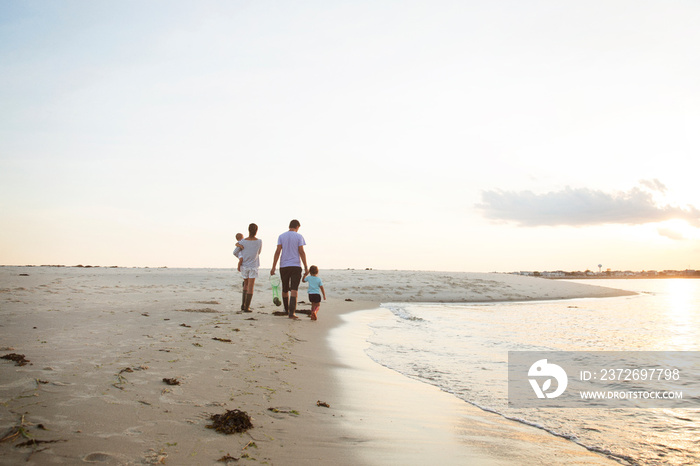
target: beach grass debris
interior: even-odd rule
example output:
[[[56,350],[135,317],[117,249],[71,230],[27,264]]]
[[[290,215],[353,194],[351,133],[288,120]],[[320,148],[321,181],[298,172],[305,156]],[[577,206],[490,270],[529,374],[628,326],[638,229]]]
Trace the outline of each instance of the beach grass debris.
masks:
[[[148,366],[141,365],[143,366],[133,367],[127,367],[123,369],[118,373],[121,374],[126,372],[127,373],[132,373],[136,371],[140,371],[147,370],[148,368]]]
[[[35,446],[42,444],[49,444],[54,443],[65,442],[66,440],[57,439],[53,440],[47,440],[31,439],[24,442],[15,445],[16,448]]]
[[[326,402],[325,402],[318,400],[317,402],[317,406],[322,407],[330,408],[330,405]]]
[[[176,378],[163,378],[162,381],[168,385],[181,385],[181,382]]]
[[[9,360],[15,362],[17,366],[22,366],[26,365],[31,362],[29,361],[31,360],[26,359],[25,355],[21,354],[14,353],[10,353],[1,357],[0,358],[1,359]]]
[[[292,409],[284,409],[273,407],[271,407],[267,410],[274,413],[291,414],[296,416],[300,415],[299,411]]]
[[[215,337],[214,337],[211,339],[218,341],[229,343],[230,343],[233,341],[230,339]]]
[[[209,308],[193,309],[187,308],[189,309],[177,309],[176,312],[181,312],[202,313],[219,313],[221,312],[214,309]]]
[[[231,462],[235,462],[239,461],[239,458],[234,457],[229,454],[225,454],[227,455],[223,456],[216,461],[218,462],[227,463]]]
[[[191,328],[191,325],[185,324],[186,323],[181,323],[180,326],[183,327],[187,328]]]
[[[245,412],[238,409],[228,410],[222,414],[215,414],[210,417],[212,424],[206,426],[206,427],[228,435],[235,433],[241,433],[253,428],[253,425],[250,416]]]
[[[13,441],[20,437],[20,436],[27,439],[31,439],[32,437],[29,433],[27,429],[31,424],[26,421],[23,414],[20,419],[19,425],[14,427],[4,436],[0,440],[0,442]]]
[[[124,385],[128,382],[126,378],[122,376],[120,371],[120,373],[116,374],[117,380],[117,382],[113,383],[112,386],[118,389],[123,390],[124,390]]]

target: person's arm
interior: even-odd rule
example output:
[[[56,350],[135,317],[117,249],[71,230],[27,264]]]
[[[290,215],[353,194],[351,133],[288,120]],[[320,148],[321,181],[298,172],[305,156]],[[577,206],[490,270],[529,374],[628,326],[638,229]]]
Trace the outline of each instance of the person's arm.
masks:
[[[239,259],[237,270],[240,272],[241,270],[242,261],[243,261],[242,257],[240,258]]]
[[[305,252],[303,246],[300,246],[298,247],[299,251],[299,255],[301,259],[304,266],[304,272],[308,274],[308,270]]]
[[[323,295],[323,299],[326,300],[326,296],[324,287],[322,285],[319,287]]]
[[[270,275],[274,275],[275,274],[276,266],[280,256],[282,249],[282,245],[278,244],[274,255],[272,269],[271,267]]]

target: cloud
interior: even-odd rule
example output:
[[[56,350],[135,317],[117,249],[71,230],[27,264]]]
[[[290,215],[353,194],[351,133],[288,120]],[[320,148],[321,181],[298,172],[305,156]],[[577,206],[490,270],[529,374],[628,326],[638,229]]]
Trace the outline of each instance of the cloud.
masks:
[[[657,231],[659,235],[666,237],[673,240],[684,240],[686,239],[685,235],[680,232],[674,230],[669,228],[659,228]]]
[[[561,191],[538,194],[528,191],[519,192],[496,190],[482,192],[482,203],[476,205],[486,218],[505,221],[511,221],[523,226],[581,226],[611,224],[625,224],[634,225],[657,222],[673,219],[683,219],[696,226],[700,226],[700,211],[693,206],[683,207],[656,204],[653,193],[640,187],[635,187],[628,191],[612,193],[584,188],[575,189],[568,187]],[[656,192],[664,192],[667,188],[658,180],[639,182],[644,186]]]
[[[657,191],[661,193],[665,193],[668,190],[666,186],[661,182],[657,179],[652,179],[654,180],[641,180],[640,183],[641,184],[654,191]]]

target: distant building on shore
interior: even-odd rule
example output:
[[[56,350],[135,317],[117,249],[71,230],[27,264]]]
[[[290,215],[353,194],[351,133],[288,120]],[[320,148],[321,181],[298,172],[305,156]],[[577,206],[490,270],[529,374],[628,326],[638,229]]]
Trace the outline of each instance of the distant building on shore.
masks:
[[[605,271],[594,272],[590,270],[582,271],[571,271],[569,272],[560,270],[554,271],[520,271],[511,273],[517,275],[538,277],[554,279],[576,279],[595,278],[599,279],[612,278],[700,278],[700,271],[691,269],[683,270],[668,270],[658,271],[654,270],[642,271],[614,271],[609,269]]]

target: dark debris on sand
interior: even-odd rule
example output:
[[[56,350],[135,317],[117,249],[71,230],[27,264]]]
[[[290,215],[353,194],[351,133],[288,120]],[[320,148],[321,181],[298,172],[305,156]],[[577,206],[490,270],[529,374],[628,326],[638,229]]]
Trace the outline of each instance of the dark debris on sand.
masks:
[[[212,424],[205,427],[214,429],[218,432],[226,434],[230,434],[243,432],[253,427],[250,416],[246,412],[236,409],[232,410],[228,410],[223,414],[216,414],[211,416]]]
[[[23,366],[29,363],[30,361],[24,357],[26,356],[22,354],[13,353],[11,353],[0,357],[0,359],[4,359],[8,360],[13,361],[15,362],[17,366]]]
[[[174,378],[162,378],[163,382],[167,384],[172,386],[175,385],[181,385],[181,383],[178,379]]]
[[[36,446],[42,444],[49,444],[53,443],[66,442],[66,440],[59,439],[53,440],[47,440],[32,439],[15,445],[16,448]]]

